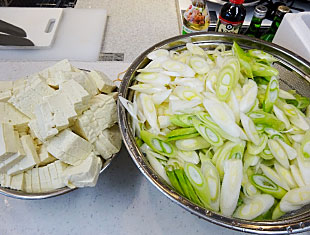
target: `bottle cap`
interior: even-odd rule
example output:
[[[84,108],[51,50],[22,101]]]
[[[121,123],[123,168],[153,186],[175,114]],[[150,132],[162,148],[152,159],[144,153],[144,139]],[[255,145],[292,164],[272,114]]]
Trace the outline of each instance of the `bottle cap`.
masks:
[[[286,6],[282,5],[280,6],[279,6],[277,10],[283,13],[289,13],[290,12],[290,8]]]
[[[254,16],[261,19],[265,17],[268,10],[268,8],[266,6],[262,5],[257,5],[255,8],[254,12]]]
[[[244,3],[244,0],[229,0],[231,3],[236,4],[240,4]]]
[[[282,5],[280,5],[277,9],[276,13],[274,14],[279,17],[283,17],[285,14],[290,12],[290,8],[286,6]]]

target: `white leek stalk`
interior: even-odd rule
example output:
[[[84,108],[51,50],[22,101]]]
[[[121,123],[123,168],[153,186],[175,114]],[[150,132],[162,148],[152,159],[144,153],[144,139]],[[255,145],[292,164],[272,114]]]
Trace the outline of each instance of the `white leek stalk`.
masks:
[[[251,198],[245,202],[245,203],[238,207],[233,216],[234,217],[242,219],[251,220],[263,214],[269,210],[273,205],[275,200],[274,199],[271,195],[267,194],[259,194],[261,195],[256,195]]]
[[[243,174],[242,169],[242,160],[234,159],[230,159],[225,162],[224,173],[224,177],[222,183],[220,198],[220,207],[221,213],[225,216],[231,216],[235,210],[236,208],[240,192],[242,178]]]
[[[238,137],[240,136],[240,132],[238,127],[234,119],[234,115],[233,113],[226,103],[224,103],[217,101],[206,99],[204,99],[203,103],[205,108],[209,113],[215,123],[219,125],[221,129],[230,135],[234,137]]]
[[[310,203],[310,186],[303,186],[305,187],[296,188],[289,191],[286,194],[281,200],[280,203],[280,207],[281,211],[286,212],[288,212],[299,209],[305,205]]]

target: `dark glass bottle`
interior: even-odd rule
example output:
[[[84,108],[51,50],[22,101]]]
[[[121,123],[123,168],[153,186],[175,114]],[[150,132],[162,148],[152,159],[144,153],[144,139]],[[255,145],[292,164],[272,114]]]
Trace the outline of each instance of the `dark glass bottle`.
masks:
[[[254,14],[249,27],[245,33],[245,35],[255,37],[259,37],[259,32],[261,25],[262,22],[266,15],[268,8],[263,5],[257,5],[254,10]]]
[[[266,41],[271,42],[273,42],[272,41],[281,22],[283,18],[286,13],[290,12],[290,8],[286,6],[282,5],[280,6],[279,6],[275,14],[275,16],[271,26],[266,33],[261,36],[260,38]]]
[[[246,15],[246,10],[244,6],[241,4],[245,1],[243,0],[230,0],[230,2],[225,4],[222,8],[220,12],[219,17],[215,31],[220,32],[239,33]]]

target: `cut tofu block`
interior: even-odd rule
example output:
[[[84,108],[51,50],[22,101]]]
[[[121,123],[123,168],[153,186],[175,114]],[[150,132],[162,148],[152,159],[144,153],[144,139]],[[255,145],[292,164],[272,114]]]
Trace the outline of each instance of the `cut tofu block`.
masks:
[[[39,76],[34,76],[36,77],[32,77],[28,82],[27,80],[27,85],[16,94],[15,94],[7,101],[10,103],[16,108],[30,118],[35,118],[34,112],[34,108],[39,104],[43,102],[43,97],[46,96],[52,95],[55,91],[55,90],[48,86],[46,82]]]
[[[4,102],[8,101],[11,97],[12,96],[12,92],[11,90],[7,90],[7,91],[0,92],[0,102]]]
[[[48,192],[54,189],[52,184],[50,175],[49,174],[48,167],[40,167],[39,169],[38,167],[39,173],[40,182],[41,192]]]
[[[21,140],[22,145],[25,152],[26,156],[22,158],[19,162],[9,169],[7,170],[7,174],[12,175],[14,175],[27,170],[38,164],[39,164],[40,161],[36,151],[36,148],[30,135],[25,135],[20,138]]]
[[[59,131],[60,130],[68,127],[69,125],[68,121],[69,122],[74,120],[77,115],[77,114],[74,109],[74,107],[71,103],[67,96],[67,95],[62,92],[59,91],[54,93],[54,95],[46,97],[44,97],[44,102],[45,100],[48,104],[53,114],[54,122],[54,123]]]
[[[60,178],[58,175],[57,169],[55,163],[56,162],[49,164],[45,167],[48,167],[49,174],[51,179],[52,185],[53,188],[56,189],[60,188],[65,187],[65,185],[60,175]]]
[[[73,69],[71,65],[67,59],[60,61],[52,66],[47,68],[40,72],[38,74],[46,79],[47,84],[53,87],[58,87],[57,77],[55,75],[56,73],[61,71],[64,72],[69,72]]]
[[[79,83],[72,79],[70,80],[65,82],[61,84],[60,85],[60,91],[64,93],[68,98],[73,106],[78,115],[79,114],[80,114],[87,109],[88,109],[91,96]]]
[[[94,143],[102,131],[103,130],[112,126],[117,122],[117,109],[115,100],[110,96],[101,94],[92,98],[90,102],[90,108],[83,113],[83,114],[78,117],[72,129],[81,136],[87,140],[91,143]]]
[[[93,148],[93,146],[87,141],[79,136],[68,129],[67,129],[61,132],[56,136],[52,138],[46,142],[47,147],[47,151],[51,154],[56,158],[68,164],[73,165],[77,165],[88,156],[91,152]]]
[[[88,74],[90,78],[94,81],[96,85],[98,90],[101,92],[107,93],[111,93],[116,87],[113,83],[114,82],[110,79],[108,77],[106,74],[100,71],[93,70]]]
[[[13,81],[0,81],[0,93],[3,92],[10,90],[14,89],[13,88]]]
[[[11,177],[11,182],[10,187],[11,189],[20,190],[24,190],[25,186],[25,178],[24,173],[20,173],[20,174],[15,175]]]
[[[95,151],[101,155],[104,159],[108,159],[109,158],[114,154],[120,151],[121,146],[122,142],[121,135],[117,124],[111,128],[107,129],[106,129],[101,133],[94,143],[95,149]]]
[[[74,109],[74,105],[70,101],[65,93],[61,91],[56,91],[53,95],[44,97],[44,102],[37,105],[35,108],[34,112],[36,119],[35,121],[32,120],[30,125],[29,125],[32,131],[37,138],[43,141],[56,135],[62,130],[70,126],[74,121],[77,116],[77,114]]]
[[[9,188],[11,184],[11,181],[12,177],[6,174],[2,174],[1,177],[2,178],[1,181],[2,182],[1,185],[3,187]]]
[[[63,178],[64,182],[67,186],[72,188],[77,187],[91,187],[95,186],[102,166],[102,160],[93,153],[91,153],[86,159],[82,161],[80,165],[74,166],[70,166],[66,168],[63,174]]]
[[[5,182],[5,174],[4,173],[0,173],[0,185],[3,186],[4,186]]]
[[[30,193],[34,192],[32,190],[32,171],[31,169],[24,172],[25,181],[24,190],[29,193]]]
[[[40,162],[38,165],[39,166],[44,166],[57,160],[55,157],[53,157],[50,153],[49,154],[45,145],[41,145],[39,149],[38,154]]]
[[[30,134],[33,139],[39,139],[41,143],[42,142],[45,141],[43,137],[41,135],[39,127],[38,129],[38,124],[36,120],[37,119],[35,119],[31,120],[28,124],[28,125],[30,129]]]
[[[16,164],[23,158],[24,158],[26,154],[22,146],[21,141],[19,137],[19,135],[17,131],[14,131],[14,133],[16,144],[18,150],[17,153],[16,153],[4,161],[3,160],[0,164],[0,172],[3,173],[7,173],[7,170],[14,166]]]
[[[14,129],[12,125],[3,123],[0,123],[0,162],[3,162],[17,153],[19,149],[17,148],[19,147],[17,141],[16,137],[14,133]]]
[[[13,82],[12,94],[15,95],[24,89],[25,89],[25,88],[27,84],[27,80],[29,79],[21,78],[23,79],[19,79],[14,81]]]
[[[31,172],[32,182],[31,181],[32,191],[35,193],[40,193],[41,191],[40,179],[39,172],[39,168],[32,168]]]
[[[8,103],[2,102],[0,102],[0,114],[1,112],[0,118],[0,122],[3,123],[7,123],[15,126],[14,127],[14,128],[19,131],[26,131],[28,130],[28,126],[27,125],[30,120],[28,117],[16,109],[15,107]],[[6,114],[4,115],[1,114]]]

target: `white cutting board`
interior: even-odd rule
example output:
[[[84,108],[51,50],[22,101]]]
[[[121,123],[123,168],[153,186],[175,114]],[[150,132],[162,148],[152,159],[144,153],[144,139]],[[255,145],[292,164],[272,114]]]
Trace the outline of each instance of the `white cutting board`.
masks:
[[[23,29],[27,34],[27,39],[31,40],[34,44],[34,46],[22,47],[24,46],[1,46],[0,44],[0,49],[10,49],[8,48],[17,49],[35,49],[45,47],[50,47],[54,41],[54,37],[57,32],[58,26],[60,22],[63,13],[63,9],[57,8],[18,8],[2,7],[0,10],[0,19]]]
[[[72,61],[98,61],[100,51],[102,44],[107,17],[107,12],[103,9],[84,9],[64,8],[63,13],[53,45],[49,48],[45,49],[27,50],[23,49],[19,50],[0,50],[0,60],[21,61],[31,60],[34,61],[61,60],[66,58]]]

